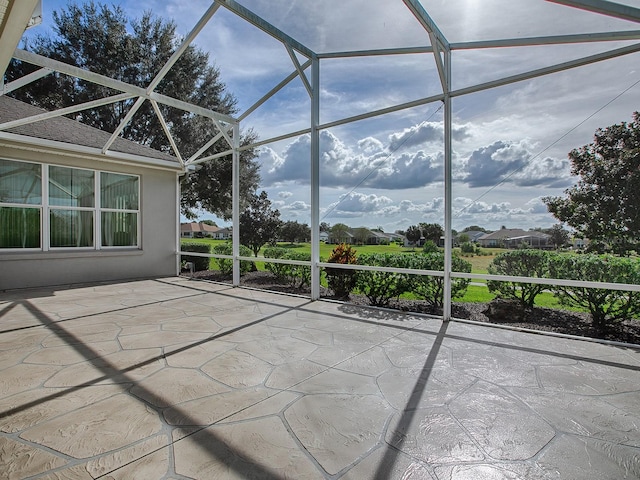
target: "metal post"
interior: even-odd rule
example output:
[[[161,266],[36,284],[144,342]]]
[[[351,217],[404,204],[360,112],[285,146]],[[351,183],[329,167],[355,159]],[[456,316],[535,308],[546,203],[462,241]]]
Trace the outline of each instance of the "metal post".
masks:
[[[240,262],[238,258],[239,254],[240,236],[239,220],[240,214],[239,210],[240,206],[240,188],[239,184],[240,178],[240,154],[239,150],[240,142],[240,131],[239,122],[233,124],[233,140],[232,167],[232,244],[233,266],[233,286],[240,286]]]
[[[452,303],[451,294],[452,290],[451,285],[451,277],[453,246],[452,225],[452,140],[452,100],[450,95],[451,87],[451,50],[445,49],[442,54],[444,57],[444,62],[445,78],[446,82],[444,94],[444,155],[444,195],[445,217],[444,274],[444,287],[443,320],[448,322],[451,318],[451,311]]]
[[[311,115],[311,166],[310,173],[311,197],[311,300],[317,300],[320,296],[320,269],[318,265],[319,259],[319,221],[320,217],[319,210],[319,179],[320,133],[319,129],[320,117],[319,113],[320,107],[319,99],[320,89],[320,82],[319,69],[320,65],[318,57],[314,56],[312,60],[311,72],[312,78]]]

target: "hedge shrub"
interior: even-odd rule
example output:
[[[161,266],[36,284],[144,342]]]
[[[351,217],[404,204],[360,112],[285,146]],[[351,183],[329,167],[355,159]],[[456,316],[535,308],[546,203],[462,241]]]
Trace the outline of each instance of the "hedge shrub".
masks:
[[[409,290],[410,279],[408,274],[359,270],[356,279],[356,288],[368,298],[371,305],[384,307],[389,305],[391,299],[396,298]],[[398,254],[378,254],[361,254],[357,259],[357,264],[373,266],[403,268],[410,268],[411,259],[414,255]]]
[[[637,318],[640,314],[640,292],[565,286],[555,285],[553,289],[554,293],[563,305],[577,306],[587,309],[591,314],[593,326],[601,332],[606,331],[613,323],[630,318]],[[549,273],[552,278],[562,279],[631,284],[640,284],[640,265],[637,259],[593,254],[576,255],[556,254],[549,257]]]
[[[527,249],[520,249],[504,252],[496,256],[488,267],[488,273],[494,275],[504,275],[549,278],[549,260],[551,253],[543,250]],[[523,308],[533,308],[536,296],[549,287],[541,284],[519,282],[487,280],[487,284],[489,291],[499,297],[517,300]]]
[[[310,284],[311,280],[311,269],[310,265],[296,265],[265,262],[265,269],[274,274],[278,280],[286,282],[291,286],[297,288],[301,288]],[[274,258],[290,260],[310,262],[311,258],[310,253],[299,252],[281,247],[272,247],[264,250],[263,254],[265,258]]]
[[[228,275],[233,275],[233,259],[217,258],[215,260],[221,273]],[[213,248],[213,253],[221,255],[233,255],[232,245],[231,243],[217,244]],[[244,274],[255,269],[255,264],[251,261],[242,260],[240,263],[240,275]],[[253,253],[249,248],[243,245],[239,245],[239,255],[250,257]]]
[[[444,277],[439,276],[417,275],[410,275],[409,291],[425,301],[430,305],[438,307],[442,307],[444,303]],[[444,271],[444,253],[439,252],[417,255],[410,259],[409,268],[425,270]],[[451,278],[451,292],[452,298],[463,297],[466,291],[471,279],[455,278]],[[470,273],[472,268],[472,264],[456,256],[452,257],[452,267],[453,271]]]
[[[287,275],[287,269],[288,265],[276,263],[265,262],[265,269],[273,274],[279,281],[284,281]],[[281,259],[285,257],[290,250],[286,248],[280,247],[268,247],[263,250],[263,256],[266,258],[270,258]]]
[[[209,270],[210,257],[201,257],[197,256],[181,255],[181,262],[191,262],[193,265],[194,271],[202,271]],[[182,243],[180,246],[181,251],[185,251],[201,253],[210,253],[210,244],[192,243]]]

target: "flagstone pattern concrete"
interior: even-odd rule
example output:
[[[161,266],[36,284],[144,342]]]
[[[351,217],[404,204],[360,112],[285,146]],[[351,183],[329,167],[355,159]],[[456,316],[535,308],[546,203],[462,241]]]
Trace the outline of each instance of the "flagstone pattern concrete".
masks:
[[[433,480],[562,479],[640,479],[640,350],[453,321],[446,324],[437,319],[215,284],[178,277],[120,283],[0,292],[0,478],[95,479],[429,479]]]

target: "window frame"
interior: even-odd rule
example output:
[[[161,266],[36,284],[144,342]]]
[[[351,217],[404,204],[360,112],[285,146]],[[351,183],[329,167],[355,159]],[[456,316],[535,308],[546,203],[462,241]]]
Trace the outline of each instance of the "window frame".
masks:
[[[40,165],[41,199],[40,203],[26,204],[20,204],[0,201],[0,207],[31,208],[39,211],[40,219],[40,248],[30,247],[25,248],[15,247],[0,248],[0,254],[20,252],[28,253],[33,252],[77,252],[131,250],[141,250],[141,219],[142,205],[141,191],[142,175],[108,170],[100,170],[89,168],[14,159],[3,157],[1,158],[10,162]],[[94,196],[93,207],[82,207],[59,205],[51,205],[49,196],[50,190],[50,167],[58,167],[93,172]],[[92,232],[93,236],[93,246],[51,246],[51,213],[55,211],[70,211],[93,212],[93,222]],[[136,185],[137,209],[101,208],[101,177],[102,173],[119,175],[136,178]],[[103,213],[113,213],[136,214],[135,245],[103,245],[102,230]]]

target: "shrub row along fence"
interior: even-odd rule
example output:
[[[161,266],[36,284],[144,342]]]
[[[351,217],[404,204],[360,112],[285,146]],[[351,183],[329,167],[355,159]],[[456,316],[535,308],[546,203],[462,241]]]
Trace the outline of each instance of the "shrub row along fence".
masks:
[[[507,251],[496,256],[488,268],[488,274],[497,275],[640,285],[640,263],[639,259],[592,254],[579,255],[530,249]],[[562,305],[587,310],[591,315],[594,327],[605,330],[611,323],[640,316],[640,292],[631,291],[519,282],[506,280],[487,280],[487,287],[496,297],[514,300],[521,309],[533,308],[537,296],[544,291],[552,292]],[[442,307],[444,302],[444,276],[384,271],[335,268],[326,267],[324,273],[328,286],[337,298],[347,298],[352,291],[365,295],[372,306],[386,307],[393,299],[408,293],[434,307]],[[444,271],[445,255],[441,252],[406,254],[357,254],[350,245],[337,245],[327,263],[425,271]],[[265,261],[265,268],[280,281],[296,288],[308,286],[311,281],[311,266],[292,263],[277,263]],[[264,249],[263,258],[297,262],[310,262],[310,254],[279,247],[272,247]],[[452,277],[451,282],[451,294],[454,299],[464,297],[471,279]],[[470,273],[472,264],[455,255],[452,260],[452,272]],[[209,269],[209,258],[183,255],[182,260],[193,262],[195,271]],[[219,270],[225,274],[232,274],[233,260],[225,258],[216,258]],[[182,250],[209,254],[209,246],[200,244],[182,244]],[[220,255],[232,255],[231,244],[215,245],[212,253]],[[242,274],[256,268],[253,262],[244,260],[240,262]],[[248,257],[253,253],[247,247],[240,245],[240,255]]]
[[[611,283],[640,285],[640,261],[636,258],[618,257],[610,255],[586,254],[581,255],[525,249],[506,252],[496,256],[487,269],[490,274]],[[590,312],[594,327],[604,331],[611,323],[640,316],[640,291],[631,291],[556,285],[544,285],[531,283],[489,280],[487,284],[489,291],[500,297],[517,300],[523,309],[534,307],[535,297],[544,290],[552,292],[559,300],[562,305],[582,308]]]

